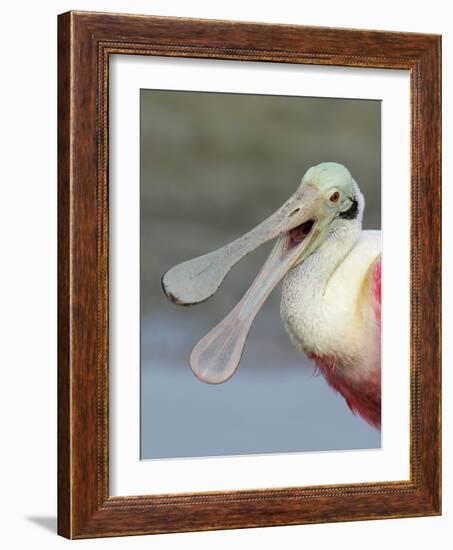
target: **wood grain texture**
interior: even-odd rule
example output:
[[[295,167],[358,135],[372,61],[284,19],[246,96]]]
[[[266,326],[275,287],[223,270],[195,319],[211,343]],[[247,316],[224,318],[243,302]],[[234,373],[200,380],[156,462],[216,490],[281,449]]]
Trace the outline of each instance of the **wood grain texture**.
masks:
[[[69,538],[76,538],[340,521],[440,514],[440,291],[440,208],[441,204],[440,157],[440,36],[400,33],[141,16],[70,12],[59,16],[58,189],[59,312],[58,423],[58,533]],[[410,70],[411,78],[411,423],[411,481],[171,495],[110,497],[108,477],[108,62],[110,54],[133,54],[349,66]]]
[[[71,433],[70,414],[70,333],[69,254],[69,223],[70,171],[69,167],[70,153],[70,105],[69,101],[70,89],[69,41],[67,37],[69,33],[70,17],[67,15],[59,19],[58,46],[58,532],[70,535],[71,496],[70,491],[70,437]]]

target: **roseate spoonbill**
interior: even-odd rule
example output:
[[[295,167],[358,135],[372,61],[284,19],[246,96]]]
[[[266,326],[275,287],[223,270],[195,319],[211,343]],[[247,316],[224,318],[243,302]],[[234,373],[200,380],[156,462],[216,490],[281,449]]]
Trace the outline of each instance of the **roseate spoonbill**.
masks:
[[[195,345],[190,356],[190,366],[197,377],[204,382],[215,384],[224,382],[232,376],[238,367],[249,329],[258,311],[274,287],[284,277],[280,312],[287,331],[294,344],[312,360],[331,386],[343,396],[351,410],[376,428],[380,428],[381,410],[380,358],[381,286],[381,231],[362,231],[364,199],[357,184],[345,167],[338,163],[328,162],[310,168],[304,176],[298,189],[275,213],[245,235],[215,251],[177,265],[164,274],[162,282],[165,293],[176,304],[187,305],[202,302],[216,291],[233,265],[264,242],[277,238],[276,243],[264,265],[246,293],[230,314]]]

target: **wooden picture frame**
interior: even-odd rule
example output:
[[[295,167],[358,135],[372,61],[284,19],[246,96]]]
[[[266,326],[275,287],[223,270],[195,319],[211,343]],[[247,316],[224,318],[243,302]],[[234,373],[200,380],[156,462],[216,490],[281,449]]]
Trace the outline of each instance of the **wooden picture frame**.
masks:
[[[58,533],[68,538],[80,538],[343,521],[436,515],[441,514],[441,373],[440,368],[441,346],[440,318],[441,296],[441,136],[440,131],[441,89],[440,80],[441,38],[436,35],[325,28],[80,12],[60,14],[58,24],[58,247],[59,263],[58,286]],[[410,480],[406,481],[188,494],[141,495],[124,497],[109,496],[109,307],[108,105],[109,56],[113,54],[221,59],[396,69],[410,70],[411,118],[411,208],[410,415]]]

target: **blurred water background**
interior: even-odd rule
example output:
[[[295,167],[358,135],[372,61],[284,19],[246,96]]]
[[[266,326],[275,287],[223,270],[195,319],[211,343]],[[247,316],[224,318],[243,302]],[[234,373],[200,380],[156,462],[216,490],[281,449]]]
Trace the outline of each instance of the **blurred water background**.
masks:
[[[332,391],[321,376],[314,376],[313,366],[289,341],[279,315],[281,284],[276,288],[256,318],[249,335],[240,367],[231,380],[219,386],[205,385],[194,377],[188,364],[188,357],[193,345],[227,314],[242,296],[262,265],[273,244],[269,243],[246,258],[233,269],[216,295],[202,304],[192,307],[178,307],[168,301],[161,290],[161,276],[173,265],[217,248],[247,231],[279,207],[295,190],[308,167],[323,161],[336,161],[345,165],[359,184],[366,199],[365,228],[380,229],[380,108],[380,101],[146,90],[141,90],[141,459],[379,448],[381,434],[350,412],[343,399]]]

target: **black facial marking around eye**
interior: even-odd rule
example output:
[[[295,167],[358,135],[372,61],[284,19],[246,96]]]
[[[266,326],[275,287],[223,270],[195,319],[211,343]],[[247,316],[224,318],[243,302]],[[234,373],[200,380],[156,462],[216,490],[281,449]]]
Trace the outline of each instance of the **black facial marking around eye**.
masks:
[[[356,198],[352,197],[351,199],[352,203],[348,210],[344,211],[339,214],[339,218],[344,219],[352,220],[357,218],[358,214],[358,202]]]

